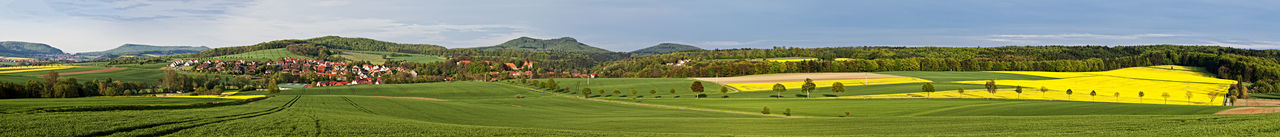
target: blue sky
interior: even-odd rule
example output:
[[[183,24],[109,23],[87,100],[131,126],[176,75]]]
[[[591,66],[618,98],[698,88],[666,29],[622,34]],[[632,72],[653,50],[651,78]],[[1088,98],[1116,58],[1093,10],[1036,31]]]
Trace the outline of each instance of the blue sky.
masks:
[[[522,36],[541,38],[573,37],[587,44],[616,51],[629,51],[666,42],[689,44],[705,48],[766,48],[774,46],[813,47],[852,46],[995,46],[1018,45],[1130,45],[1163,44],[1214,45],[1259,49],[1280,49],[1280,1],[1163,0],[940,0],[814,1],[796,0],[778,1],[734,0],[645,0],[623,1],[593,0],[537,0],[515,1],[477,0],[442,1],[418,0],[231,0],[215,1],[193,0],[114,0],[94,1],[72,0],[0,0],[0,41],[22,41],[46,43],[70,52],[106,50],[125,43],[164,45],[188,45],[218,47],[240,46],[281,39],[300,39],[330,35],[370,38],[395,42],[435,44],[453,48],[489,46]]]

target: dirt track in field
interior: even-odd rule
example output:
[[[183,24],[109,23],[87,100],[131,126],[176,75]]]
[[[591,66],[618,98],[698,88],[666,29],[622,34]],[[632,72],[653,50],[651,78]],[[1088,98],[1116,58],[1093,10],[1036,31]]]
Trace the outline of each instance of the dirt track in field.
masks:
[[[72,72],[59,73],[59,76],[71,75],[80,74],[86,74],[99,73],[108,72],[126,69],[127,68],[117,67],[110,67],[112,68],[108,68],[93,70],[86,71]],[[45,76],[43,75],[30,75],[33,76]]]
[[[447,101],[449,100],[443,99],[434,98],[424,97],[404,97],[386,96],[373,96],[376,97],[393,98],[397,98],[414,99],[428,100],[435,101]]]
[[[907,78],[909,77],[902,76],[882,74],[854,72],[850,72],[848,73],[795,73],[777,74],[755,75],[748,76],[728,77],[695,78],[692,79],[714,82],[721,84],[737,84],[760,83],[799,82],[807,78],[817,81],[828,80],[840,80],[863,79],[892,78]]]
[[[1215,113],[1216,114],[1252,114],[1271,113],[1275,113],[1280,112],[1280,100],[1258,99],[1240,99],[1236,101],[1236,106],[1252,106],[1250,107],[1242,107],[1230,109]]]

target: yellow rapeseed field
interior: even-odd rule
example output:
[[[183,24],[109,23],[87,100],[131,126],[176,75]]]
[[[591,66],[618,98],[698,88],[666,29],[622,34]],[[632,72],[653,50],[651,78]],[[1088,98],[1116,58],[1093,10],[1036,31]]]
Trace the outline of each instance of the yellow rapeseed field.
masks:
[[[5,67],[0,67],[0,70],[4,70],[0,72],[0,74],[15,73],[23,72],[38,71],[55,70],[73,68],[76,66],[58,65],[45,65],[43,66],[27,66]]]
[[[830,80],[814,81],[815,87],[831,87],[833,83],[840,82],[846,86],[873,85],[891,84],[910,83],[920,83],[933,82],[928,80],[915,78],[879,78],[877,79],[860,79],[838,80]],[[802,81],[795,82],[771,83],[760,83],[738,84],[729,84],[727,85],[742,91],[767,91],[772,90],[773,85],[778,84],[782,84],[789,89],[799,88],[805,83]]]
[[[196,96],[171,96],[169,97],[189,98],[213,98],[232,99],[248,99],[255,98],[266,97],[266,95],[233,95],[229,96],[215,95],[198,95]]]
[[[780,62],[793,62],[806,61],[819,60],[816,58],[799,58],[795,59],[768,59],[769,61]]]
[[[967,89],[962,94],[954,89],[941,89],[937,92],[931,93],[910,93],[840,97],[844,98],[922,98],[926,97],[937,98],[989,98],[1084,101],[1105,102],[1194,105],[1222,105],[1223,97],[1230,85],[1237,82],[1232,80],[1218,79],[1187,67],[1167,66],[1136,67],[1100,72],[1034,72],[1000,71],[996,72],[1052,77],[1061,79],[1043,80],[996,80],[996,85],[1017,86],[1024,86],[1023,92],[1020,96],[1013,88],[1000,88],[994,95],[983,89]],[[975,84],[984,84],[988,81],[959,81],[954,83]],[[1049,90],[1041,93],[1041,86]],[[1072,90],[1071,94],[1066,93],[1068,89]]]

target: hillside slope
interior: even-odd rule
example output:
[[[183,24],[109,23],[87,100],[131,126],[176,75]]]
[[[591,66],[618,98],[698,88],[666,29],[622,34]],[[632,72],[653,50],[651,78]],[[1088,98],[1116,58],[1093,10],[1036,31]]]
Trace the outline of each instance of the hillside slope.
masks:
[[[662,43],[657,45],[633,51],[630,53],[643,54],[659,54],[691,50],[705,50],[698,47],[688,45],[672,43]]]
[[[13,57],[35,57],[40,55],[49,54],[65,54],[62,50],[58,49],[46,44],[41,43],[37,43],[14,41],[4,41],[0,43],[0,56]]]
[[[302,40],[294,39],[271,41],[247,46],[227,47],[217,48],[203,51],[189,56],[194,57],[213,57],[245,53],[262,50],[285,48],[292,45],[303,47],[323,47],[326,49],[340,49],[345,50],[368,51],[400,52],[403,53],[421,53],[429,51],[442,50],[447,49],[442,46],[427,44],[405,44],[381,41],[365,38],[353,38],[333,36],[320,37]]]
[[[158,46],[138,44],[124,44],[119,47],[104,51],[75,53],[75,55],[80,56],[131,56],[154,55],[166,55],[181,54],[196,53],[210,49],[207,47],[201,46],[197,47],[193,46]]]
[[[579,42],[575,38],[566,37],[555,39],[545,39],[547,40],[525,37],[521,37],[503,43],[498,45],[486,47],[478,47],[474,49],[483,50],[497,50],[501,49],[518,50],[543,51],[554,51],[577,52],[604,53],[611,52],[607,50],[587,45]]]

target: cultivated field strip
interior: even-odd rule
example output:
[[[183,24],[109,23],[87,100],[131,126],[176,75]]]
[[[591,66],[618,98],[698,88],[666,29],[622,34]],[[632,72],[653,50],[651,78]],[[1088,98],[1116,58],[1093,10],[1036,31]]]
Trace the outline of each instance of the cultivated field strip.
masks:
[[[345,101],[351,105],[355,108],[356,108],[361,111],[364,112],[372,114],[377,114],[372,111],[355,103],[355,102],[344,96],[340,97]]]
[[[178,121],[166,122],[128,127],[119,128],[111,130],[95,132],[81,136],[162,136],[174,133],[183,130],[210,124],[223,122],[233,120],[249,118],[272,114],[283,110],[292,107],[295,103],[299,101],[302,95],[298,95],[280,106],[265,110],[238,114],[219,116],[201,119],[193,119]]]

